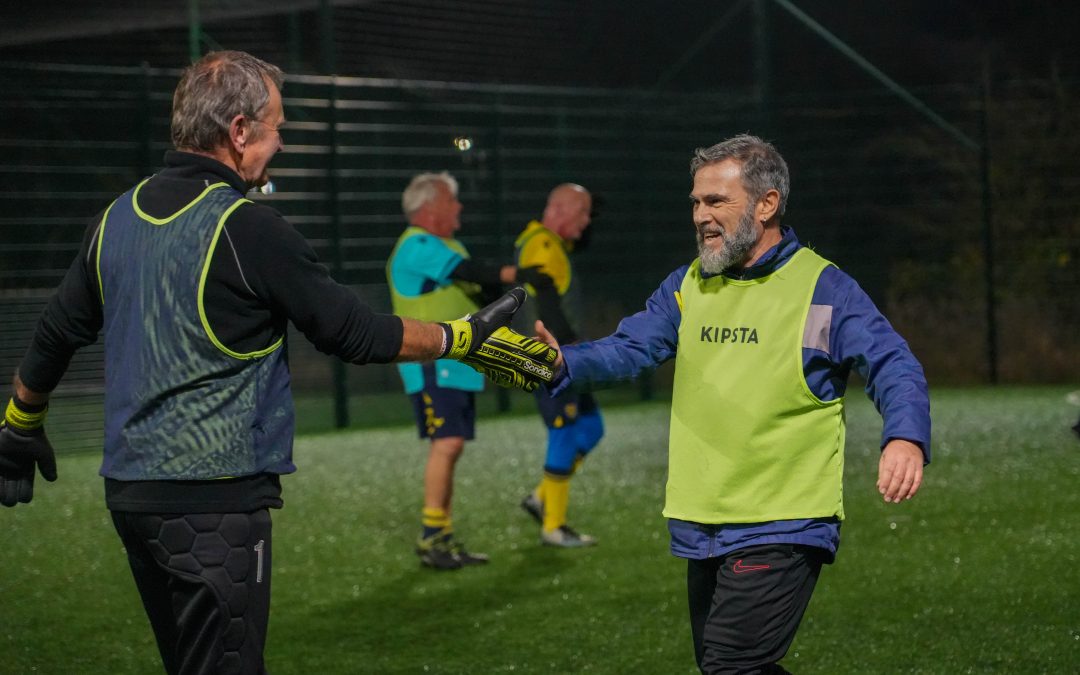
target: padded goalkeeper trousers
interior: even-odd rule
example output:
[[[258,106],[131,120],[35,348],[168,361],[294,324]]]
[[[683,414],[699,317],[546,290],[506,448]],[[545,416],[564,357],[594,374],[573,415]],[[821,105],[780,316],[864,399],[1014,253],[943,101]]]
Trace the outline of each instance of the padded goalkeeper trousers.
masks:
[[[113,522],[127,552],[129,563],[146,612],[152,626],[165,669],[169,675],[258,675],[266,673],[263,656],[269,613],[271,554],[271,518],[267,509],[247,513],[168,515],[112,511]]]

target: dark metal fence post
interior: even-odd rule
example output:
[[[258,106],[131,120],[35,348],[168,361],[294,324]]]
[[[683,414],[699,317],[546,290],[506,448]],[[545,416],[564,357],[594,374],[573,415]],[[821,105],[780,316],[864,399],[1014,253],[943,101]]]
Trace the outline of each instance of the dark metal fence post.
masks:
[[[137,179],[150,175],[153,171],[154,161],[152,157],[152,136],[151,85],[151,73],[149,63],[144,60],[141,64],[140,90],[139,92],[137,117],[139,148],[136,160],[136,175]]]
[[[336,74],[336,47],[332,5],[328,0],[321,0],[319,4],[320,52],[322,71],[330,77],[330,88],[328,118],[329,127],[328,190],[331,224],[332,270],[338,282],[344,283],[344,255],[342,241],[338,131],[338,82]],[[331,362],[334,402],[334,418],[337,429],[349,426],[348,392],[346,364],[334,357]]]
[[[189,57],[191,62],[198,60],[201,54],[201,25],[199,13],[199,0],[188,0],[188,41]]]
[[[648,116],[656,116],[659,105],[659,97],[650,97],[644,100],[634,97],[625,100],[624,105],[631,105],[629,113],[625,116],[626,124],[625,141],[626,147],[631,149],[631,166],[640,167],[645,166],[648,160],[644,151],[645,137],[641,132],[647,127],[644,121]],[[634,171],[629,175],[632,210],[635,219],[640,219],[649,210],[646,195],[648,187],[640,171]],[[637,379],[639,400],[650,401],[655,397],[655,377],[651,369],[641,374]],[[656,243],[656,228],[645,226],[645,232],[640,242],[647,250],[652,250]],[[600,220],[603,228],[615,227],[609,220]],[[631,227],[642,229],[638,223],[633,223]]]
[[[492,179],[495,196],[494,204],[496,225],[500,233],[505,232],[507,228],[505,208],[505,178],[502,163],[502,140],[501,125],[502,103],[502,90],[496,90],[495,98],[492,137]],[[496,390],[496,403],[497,411],[503,413],[508,412],[511,408],[509,391],[499,386]]]
[[[292,11],[287,16],[287,41],[289,58],[288,61],[288,68],[289,72],[298,72],[301,67],[302,37],[299,14],[297,11]]]
[[[338,139],[338,85],[336,75],[330,77],[329,118],[328,196],[330,201],[332,260],[332,268],[335,276],[339,282],[343,282],[344,258],[342,239]],[[332,361],[332,371],[334,398],[334,418],[336,428],[344,428],[349,425],[348,394],[346,364],[335,357]]]
[[[570,164],[568,154],[568,129],[567,111],[565,107],[560,106],[556,111],[556,134],[558,158],[557,159],[557,168],[560,182],[580,179],[570,175]]]
[[[320,47],[320,56],[323,72],[327,75],[334,75],[336,71],[336,48],[333,13],[333,8],[329,0],[320,0],[319,7]]]
[[[756,103],[756,113],[758,129],[757,134],[767,139],[771,138],[775,135],[771,79],[772,75],[770,46],[774,36],[770,35],[768,10],[766,0],[754,0],[753,6],[754,28],[754,84]]]
[[[655,395],[655,377],[651,370],[643,373],[638,379],[638,390],[640,401],[650,401],[654,399]]]
[[[981,99],[980,130],[981,134],[980,167],[982,195],[982,219],[986,305],[987,355],[988,377],[991,384],[998,384],[998,353],[994,248],[993,213],[989,119],[990,93],[990,79],[989,58],[985,57],[983,67],[983,75],[981,87]]]

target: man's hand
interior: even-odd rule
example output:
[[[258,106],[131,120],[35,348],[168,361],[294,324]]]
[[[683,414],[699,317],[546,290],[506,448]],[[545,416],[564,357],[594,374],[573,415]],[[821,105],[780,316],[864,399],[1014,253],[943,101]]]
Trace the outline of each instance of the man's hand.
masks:
[[[477,370],[500,386],[521,388],[526,391],[533,391],[542,383],[549,383],[555,375],[552,366],[558,355],[557,351],[541,343],[521,335],[505,327],[528,296],[523,288],[517,286],[499,299],[473,314],[458,320],[444,323],[448,334],[448,344],[442,356],[446,358],[458,359]]]
[[[440,324],[447,330],[447,343],[441,357],[459,360],[477,350],[484,341],[498,328],[508,324],[518,309],[524,304],[527,294],[523,288],[517,286],[495,301],[472,314],[459,319]]]
[[[20,502],[28,503],[32,500],[35,474],[38,469],[44,478],[50,482],[56,480],[57,474],[54,451],[45,434],[43,424],[46,410],[28,411],[12,399],[5,412],[4,420],[0,422],[0,505],[11,507]]]
[[[557,351],[558,355],[553,365],[553,369],[557,373],[562,369],[564,362],[558,341],[554,336],[546,327],[542,321],[538,320],[535,323],[535,329],[539,340]]]
[[[534,391],[542,383],[550,383],[554,378],[555,372],[553,365],[559,355],[557,351],[540,342],[519,334],[506,327],[500,327],[493,332],[480,346],[477,350],[463,358],[462,361],[482,373],[499,386],[520,388],[528,392]]]
[[[536,290],[544,288],[554,288],[554,282],[551,276],[542,272],[540,266],[516,267],[515,282],[529,284]]]
[[[922,482],[923,472],[923,453],[919,446],[909,441],[901,439],[893,439],[887,443],[882,451],[879,463],[879,475],[877,487],[885,502],[898,502],[912,498],[919,489]]]

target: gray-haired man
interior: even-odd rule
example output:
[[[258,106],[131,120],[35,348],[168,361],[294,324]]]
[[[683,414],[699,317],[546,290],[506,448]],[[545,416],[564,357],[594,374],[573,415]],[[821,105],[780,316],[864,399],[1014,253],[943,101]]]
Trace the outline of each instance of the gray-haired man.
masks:
[[[906,344],[852,278],[799,242],[792,228],[782,224],[790,185],[787,165],[774,146],[754,136],[740,135],[696,152],[691,162],[692,186],[690,201],[699,257],[669,274],[639,313],[624,319],[611,337],[565,347],[556,366],[566,366],[553,391],[633,377],[670,359],[675,359],[665,514],[671,535],[671,553],[687,560],[687,585],[695,658],[703,673],[784,673],[780,665],[811,597],[822,565],[834,560],[840,537],[845,426],[844,403],[849,372],[858,371],[884,420],[877,488],[887,503],[910,499],[918,492],[930,453],[929,398],[922,368]],[[537,329],[548,345],[559,346],[542,324]]]
[[[487,264],[473,260],[463,243],[453,237],[461,226],[457,181],[448,172],[434,173],[428,172],[415,175],[402,193],[402,210],[409,224],[399,238],[385,267],[395,314],[433,322],[476,312],[483,289],[518,282],[551,287],[551,279],[532,268]],[[420,437],[431,441],[424,473],[424,502],[421,517],[421,532],[415,549],[423,565],[439,570],[452,570],[488,562],[488,555],[467,551],[454,532],[452,517],[453,472],[467,442],[475,437],[475,393],[483,389],[484,379],[475,370],[450,360],[442,359],[422,364],[399,364],[404,387],[412,402]]]
[[[50,481],[56,478],[54,455],[42,429],[49,395],[65,372],[74,351],[104,335],[106,376],[104,461],[106,502],[124,546],[167,673],[261,673],[269,610],[272,548],[270,508],[282,507],[280,476],[295,471],[292,459],[294,416],[284,341],[289,321],[324,352],[357,364],[400,360],[463,359],[498,374],[506,358],[485,365],[482,341],[507,323],[525,295],[519,288],[466,319],[429,323],[375,314],[348,289],[334,282],[304,239],[276,211],[243,198],[247,190],[267,183],[269,161],[283,147],[280,129],[284,122],[281,70],[244,52],[212,52],[185,70],[173,99],[172,138],[176,150],[166,154],[164,169],[121,195],[91,222],[81,250],[43,314],[32,343],[16,374],[13,394],[0,427],[0,501],[5,507],[32,500],[35,467]],[[502,379],[532,389],[537,383],[512,371]],[[516,337],[504,334],[503,349],[514,357]]]

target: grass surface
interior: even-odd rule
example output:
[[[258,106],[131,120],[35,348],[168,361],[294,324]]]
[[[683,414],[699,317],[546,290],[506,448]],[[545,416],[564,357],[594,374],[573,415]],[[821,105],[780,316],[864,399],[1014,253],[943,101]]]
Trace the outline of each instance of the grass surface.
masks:
[[[684,596],[684,562],[669,556],[661,510],[666,458],[667,404],[657,403],[607,409],[608,435],[572,485],[571,522],[601,540],[594,549],[567,551],[539,547],[536,528],[516,505],[539,476],[544,433],[538,417],[484,418],[457,471],[455,502],[456,529],[471,548],[492,554],[490,566],[443,574],[421,569],[411,549],[418,526],[425,445],[406,427],[301,437],[295,452],[300,471],[284,480],[286,509],[274,512],[273,601],[268,664],[275,673],[694,673]],[[919,497],[902,505],[885,505],[874,490],[880,421],[861,395],[851,397],[845,489],[848,513],[837,563],[825,570],[785,666],[798,673],[1071,673],[1080,671],[1080,445],[1068,429],[1078,411],[1064,402],[1065,388],[938,390],[933,401],[936,454]],[[160,673],[153,639],[103,501],[97,454],[62,456],[59,483],[39,485],[35,503],[0,512],[0,673]]]

